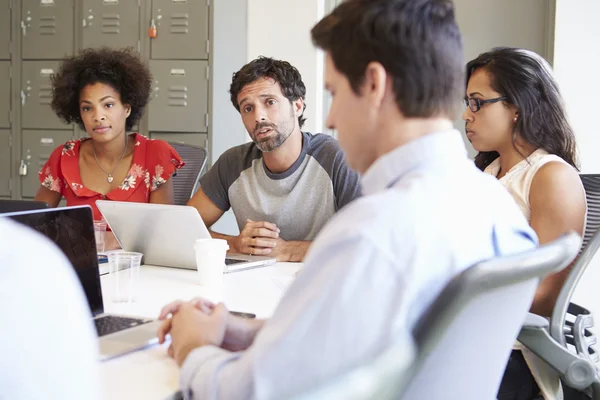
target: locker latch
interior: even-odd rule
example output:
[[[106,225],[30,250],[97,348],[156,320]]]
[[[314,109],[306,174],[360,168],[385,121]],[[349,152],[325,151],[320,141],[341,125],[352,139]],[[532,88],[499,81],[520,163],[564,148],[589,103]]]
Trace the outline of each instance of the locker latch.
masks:
[[[24,21],[21,21],[21,27],[23,35],[23,36],[27,36],[26,35],[27,28],[26,25]]]
[[[27,174],[27,169],[28,169],[26,164],[24,160],[22,158],[21,160],[19,170],[19,175],[22,176],[26,176]]]
[[[157,27],[154,19],[152,19],[150,24],[149,33],[149,38],[153,39],[157,37]]]

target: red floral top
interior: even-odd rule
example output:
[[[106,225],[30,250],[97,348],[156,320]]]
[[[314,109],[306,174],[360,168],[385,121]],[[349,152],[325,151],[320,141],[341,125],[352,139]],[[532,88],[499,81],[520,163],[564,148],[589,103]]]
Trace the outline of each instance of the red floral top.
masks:
[[[79,167],[79,153],[81,142],[90,138],[69,141],[55,149],[46,163],[39,172],[39,178],[42,185],[48,189],[58,192],[65,197],[68,206],[81,205],[91,205],[95,220],[101,220],[102,216],[94,201],[101,199],[149,203],[150,193],[156,190],[169,179],[174,172],[185,164],[175,150],[166,141],[149,139],[142,135],[136,133],[131,136],[135,139],[135,144],[132,163],[129,171],[123,182],[115,189],[104,195],[87,188],[82,183]]]

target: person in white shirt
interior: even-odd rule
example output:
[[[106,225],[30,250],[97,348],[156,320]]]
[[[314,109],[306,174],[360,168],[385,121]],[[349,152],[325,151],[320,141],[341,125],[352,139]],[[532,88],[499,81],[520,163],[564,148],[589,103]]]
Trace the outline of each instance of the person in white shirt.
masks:
[[[550,65],[539,55],[529,50],[501,47],[482,54],[467,64],[467,85],[465,95],[466,108],[463,114],[467,136],[478,153],[475,162],[478,167],[499,180],[513,197],[543,245],[572,230],[583,236],[586,214],[585,194],[578,172],[575,136],[567,117],[562,97]],[[512,353],[498,396],[500,400],[528,399],[540,392],[548,400],[561,398],[559,377],[556,372],[525,348],[522,355],[520,346]],[[531,312],[549,317],[570,269],[570,267],[544,278],[536,290]]]
[[[90,311],[82,289],[74,271],[63,253],[44,236],[5,217],[0,217],[0,315],[5,323],[0,342],[0,399],[36,400],[40,399],[85,400],[99,400],[101,396],[97,341]]]
[[[538,240],[509,194],[495,179],[479,171],[468,158],[460,133],[452,128],[464,89],[463,52],[453,4],[450,0],[346,0],[312,29],[313,43],[326,52],[325,83],[333,98],[327,121],[329,127],[336,130],[349,165],[362,175],[363,196],[347,205],[331,219],[312,244],[305,260],[304,269],[287,291],[271,318],[265,321],[244,321],[229,314],[223,304],[214,305],[202,300],[167,305],[159,317],[165,319],[159,331],[159,340],[171,335],[170,353],[181,367],[180,384],[184,397],[199,399],[284,399],[302,393],[376,357],[401,337],[409,337],[416,321],[453,276],[481,260],[535,248]]]

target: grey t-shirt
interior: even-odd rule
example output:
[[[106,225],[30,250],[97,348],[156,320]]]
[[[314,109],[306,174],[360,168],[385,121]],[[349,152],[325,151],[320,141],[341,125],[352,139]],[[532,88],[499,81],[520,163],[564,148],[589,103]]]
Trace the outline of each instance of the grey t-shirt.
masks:
[[[200,180],[202,190],[217,207],[224,211],[232,208],[240,230],[245,226],[247,220],[273,222],[280,230],[280,237],[285,240],[313,240],[324,225],[335,212],[360,195],[359,175],[346,165],[344,155],[335,139],[323,134],[312,134],[303,132],[303,141],[301,154],[295,163],[285,172],[278,174],[271,173],[264,164],[261,152],[253,142],[231,148],[220,157],[215,164]]]

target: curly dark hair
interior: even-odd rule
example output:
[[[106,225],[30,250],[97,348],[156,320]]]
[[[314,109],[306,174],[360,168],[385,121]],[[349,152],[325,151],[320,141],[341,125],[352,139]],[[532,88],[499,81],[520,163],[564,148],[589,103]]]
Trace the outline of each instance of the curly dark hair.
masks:
[[[306,92],[306,88],[299,71],[288,62],[267,57],[261,56],[260,57],[243,66],[239,71],[233,74],[232,82],[230,88],[231,101],[235,108],[240,111],[239,105],[237,99],[239,93],[244,87],[260,78],[270,78],[274,80],[279,84],[284,95],[290,102],[290,103],[300,98],[305,100]],[[306,101],[302,113],[298,118],[299,127],[302,128],[306,119],[303,114],[306,107]]]
[[[528,143],[560,157],[575,168],[579,169],[575,136],[568,119],[563,99],[551,68],[547,61],[534,52],[518,48],[504,47],[497,47],[488,52],[483,53],[468,63],[466,69],[466,83],[477,69],[485,69],[491,76],[491,85],[494,90],[507,98],[504,102],[515,106],[519,112],[513,133],[513,146],[515,141],[516,132]],[[476,166],[483,170],[500,155],[495,151],[477,153],[475,160]]]
[[[58,73],[51,76],[52,88],[52,108],[59,118],[68,124],[75,122],[83,129],[85,129],[80,113],[79,98],[81,89],[90,84],[101,83],[109,85],[119,93],[122,103],[131,106],[131,112],[124,125],[129,132],[142,116],[146,105],[149,99],[152,79],[151,73],[131,48],[119,50],[104,48],[98,49],[86,49],[77,55],[65,58],[61,64]]]

